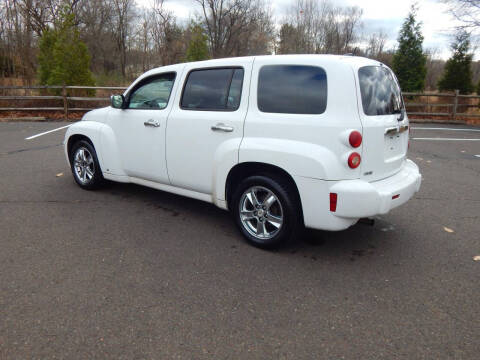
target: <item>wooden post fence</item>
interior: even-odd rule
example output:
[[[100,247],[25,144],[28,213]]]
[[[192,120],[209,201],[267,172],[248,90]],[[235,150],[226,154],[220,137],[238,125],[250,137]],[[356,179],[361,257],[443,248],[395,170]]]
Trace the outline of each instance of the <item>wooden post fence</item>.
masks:
[[[109,105],[109,97],[112,92],[118,94],[123,92],[126,88],[113,86],[105,87],[81,86],[6,86],[0,88],[0,113],[6,111],[27,112],[50,111],[62,111],[66,120],[72,112],[78,111],[82,112]],[[461,95],[457,89],[454,93],[439,93],[429,92],[419,93],[407,92],[403,93],[408,115],[427,117],[439,117],[456,121],[460,119],[471,118],[480,118],[480,95]],[[68,96],[69,90],[95,90],[101,96],[90,97]],[[49,95],[30,95],[36,91],[56,89],[61,91],[61,96]],[[20,105],[15,106],[16,102],[24,103],[29,100],[30,106]],[[58,106],[52,106],[53,102],[57,102]],[[469,101],[459,101],[463,99],[469,99]],[[467,111],[474,108],[474,111]],[[19,96],[19,92],[24,94]],[[45,100],[49,101],[46,105]]]
[[[452,112],[453,120],[455,121],[457,113],[458,103],[459,90],[457,89],[456,91],[455,89],[454,96],[453,110]]]
[[[62,88],[62,95],[63,99],[64,111],[65,120],[68,120],[68,106],[67,91],[65,85]]]
[[[59,111],[62,111],[66,120],[72,112],[76,111],[85,112],[99,107],[108,105],[110,101],[110,94],[113,92],[117,94],[126,90],[126,87],[109,86],[107,87],[81,86],[0,86],[0,112],[10,111],[19,112]],[[104,93],[104,97],[90,97],[68,96],[69,89],[76,90],[94,90]],[[32,93],[32,91],[50,90],[51,89],[61,90],[61,95],[26,95]],[[21,106],[15,106],[14,103],[26,101],[37,103],[39,105]],[[46,100],[50,101],[55,100],[59,104],[55,106],[42,104]],[[85,104],[85,106],[75,106],[75,103]],[[24,95],[18,95],[19,91]],[[72,107],[72,101],[74,104]]]

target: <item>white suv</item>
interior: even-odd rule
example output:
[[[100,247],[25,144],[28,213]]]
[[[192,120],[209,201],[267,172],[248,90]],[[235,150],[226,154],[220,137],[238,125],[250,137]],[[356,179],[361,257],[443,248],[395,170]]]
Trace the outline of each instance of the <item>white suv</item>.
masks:
[[[76,182],[84,189],[95,189],[106,179],[121,182],[131,182],[213,203],[219,207],[231,211],[240,230],[249,242],[262,248],[273,248],[294,235],[304,227],[328,230],[343,230],[356,223],[359,219],[385,213],[409,200],[420,187],[421,177],[417,166],[406,157],[409,139],[409,127],[399,86],[392,70],[379,62],[360,57],[324,55],[288,55],[220,59],[166,66],[151,70],[141,76],[121,95],[112,96],[112,106],[87,113],[82,120],[69,127],[65,137],[65,151]]]

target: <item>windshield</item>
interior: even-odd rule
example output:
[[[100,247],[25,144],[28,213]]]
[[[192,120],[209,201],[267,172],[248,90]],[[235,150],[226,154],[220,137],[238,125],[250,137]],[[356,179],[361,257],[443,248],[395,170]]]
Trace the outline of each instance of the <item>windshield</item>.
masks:
[[[381,66],[366,66],[359,69],[358,73],[362,100],[363,110],[365,114],[369,116],[397,114],[400,113],[403,108],[403,101],[399,87],[390,70]]]

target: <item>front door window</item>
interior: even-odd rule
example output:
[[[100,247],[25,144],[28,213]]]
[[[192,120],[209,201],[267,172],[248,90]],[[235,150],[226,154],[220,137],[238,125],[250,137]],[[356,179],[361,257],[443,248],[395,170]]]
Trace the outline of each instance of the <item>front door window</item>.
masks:
[[[175,74],[171,73],[167,73],[147,79],[145,82],[141,82],[139,86],[134,89],[129,98],[128,109],[163,109],[167,106],[175,78]]]

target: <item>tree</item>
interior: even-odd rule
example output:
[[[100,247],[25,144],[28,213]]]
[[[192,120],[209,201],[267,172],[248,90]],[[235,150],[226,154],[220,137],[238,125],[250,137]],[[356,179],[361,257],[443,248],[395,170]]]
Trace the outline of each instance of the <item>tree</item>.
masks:
[[[425,82],[425,90],[437,90],[438,82],[442,75],[443,74],[446,61],[438,58],[439,49],[435,48],[430,48],[425,50],[427,57],[427,72]]]
[[[459,90],[461,94],[468,94],[474,91],[474,87],[472,81],[472,77],[471,64],[473,55],[469,53],[470,45],[470,35],[464,30],[459,30],[455,36],[455,38],[451,45],[451,48],[453,52],[452,57],[446,62],[443,76],[438,83],[438,87],[440,91],[451,90]]]
[[[280,28],[280,36],[279,53],[324,53],[343,54],[355,51],[354,45],[358,39],[358,28],[361,22],[362,10],[357,7],[349,7],[335,6],[330,0],[297,0],[292,6],[287,14],[287,18]]]
[[[399,46],[393,58],[393,69],[399,81],[401,87],[403,91],[423,91],[425,86],[426,68],[426,58],[422,46],[424,37],[421,32],[421,23],[417,22],[416,17],[416,13],[417,9],[415,5],[412,5],[410,12],[404,22],[400,31],[398,40]]]
[[[80,0],[15,0],[12,2],[17,3],[24,18],[25,24],[26,27],[31,29],[39,36],[51,25],[55,26],[58,22],[57,20],[66,13],[73,14],[76,10],[76,8]]]
[[[480,81],[480,60],[478,60],[472,62],[472,72],[473,80],[474,84],[478,84]]]
[[[463,24],[459,27],[465,30],[470,30],[474,31],[480,29],[480,0],[445,0],[443,1],[449,5],[449,11],[451,15]]]
[[[113,0],[115,29],[114,36],[116,41],[117,49],[119,53],[121,73],[124,80],[126,77],[127,45],[127,39],[130,34],[132,13],[133,11],[133,5],[134,5],[132,0]]]
[[[300,31],[293,25],[288,23],[284,23],[281,27],[279,33],[279,40],[277,52],[279,54],[287,54],[304,53],[307,52],[303,50],[304,46],[303,41],[303,37]]]
[[[276,37],[275,25],[273,21],[272,9],[265,2],[264,6],[259,6],[254,9],[251,20],[247,26],[247,30],[238,35],[235,48],[232,54],[234,56],[261,55],[265,55],[274,53],[274,49]]]
[[[190,26],[191,39],[190,39],[186,53],[186,60],[190,62],[193,61],[197,61],[209,59],[209,53],[207,41],[207,37],[205,33],[203,28],[198,24],[192,23]]]
[[[385,45],[387,38],[387,34],[382,30],[380,30],[371,34],[370,35],[367,40],[367,47],[365,51],[365,55],[370,58],[378,60],[384,53]]]
[[[194,0],[200,5],[207,34],[210,48],[210,52],[213,58],[235,56],[239,56],[248,54],[249,50],[245,48],[243,41],[248,33],[257,27],[259,18],[265,20],[264,13],[265,5],[262,0]],[[268,28],[263,25],[262,28]]]
[[[96,0],[94,1],[80,1],[75,9],[75,16],[77,20],[81,38],[88,47],[91,58],[91,68],[94,73],[101,76],[108,74],[112,79],[114,71],[118,69],[117,64],[120,57],[116,36],[116,24],[117,18],[115,15],[115,9],[111,0]]]
[[[151,38],[153,43],[153,49],[156,54],[156,57],[159,61],[158,65],[162,66],[179,62],[185,59],[185,48],[186,48],[183,37],[183,30],[176,22],[176,18],[173,13],[164,6],[164,0],[154,0],[151,10],[150,27]]]
[[[476,94],[479,95],[480,95],[480,81],[479,81],[476,87]]]
[[[43,85],[85,85],[90,86],[94,85],[92,74],[89,69],[90,65],[90,58],[87,47],[80,39],[78,30],[74,27],[74,16],[71,14],[61,13],[59,22],[57,22],[55,28],[46,28],[43,32],[40,40],[38,60],[39,65],[38,70],[39,81]]]

